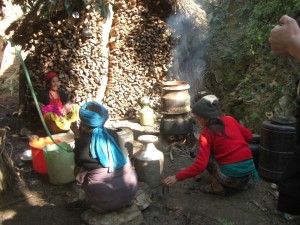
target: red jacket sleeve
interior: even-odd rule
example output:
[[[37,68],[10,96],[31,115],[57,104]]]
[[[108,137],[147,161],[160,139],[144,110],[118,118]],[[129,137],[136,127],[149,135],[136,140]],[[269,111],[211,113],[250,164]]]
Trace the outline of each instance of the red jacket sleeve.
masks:
[[[176,176],[177,180],[183,180],[188,178],[193,177],[201,173],[206,169],[209,159],[210,155],[211,143],[211,139],[209,135],[204,131],[205,132],[202,132],[199,138],[199,144],[200,146],[198,155],[195,162],[189,167],[177,173]]]

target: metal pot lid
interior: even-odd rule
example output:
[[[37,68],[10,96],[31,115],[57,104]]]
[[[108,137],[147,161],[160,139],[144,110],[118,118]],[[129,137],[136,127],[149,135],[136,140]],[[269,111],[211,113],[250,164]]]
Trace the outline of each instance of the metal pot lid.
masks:
[[[289,116],[290,117],[280,115],[278,116],[274,116],[270,119],[271,121],[271,123],[279,125],[295,125],[296,121],[295,117]]]
[[[163,87],[161,88],[164,90],[186,90],[190,88],[190,86],[187,82],[183,81],[167,81],[162,83]]]
[[[20,159],[25,162],[28,161],[32,161],[32,151],[30,150],[26,150],[21,154]]]

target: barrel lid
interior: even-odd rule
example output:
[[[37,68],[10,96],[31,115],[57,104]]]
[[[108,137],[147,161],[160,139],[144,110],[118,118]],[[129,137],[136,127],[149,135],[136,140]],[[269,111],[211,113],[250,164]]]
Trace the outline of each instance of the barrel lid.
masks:
[[[296,121],[295,117],[289,116],[284,116],[280,115],[278,116],[273,116],[271,119],[271,123],[279,125],[293,125],[297,122]]]

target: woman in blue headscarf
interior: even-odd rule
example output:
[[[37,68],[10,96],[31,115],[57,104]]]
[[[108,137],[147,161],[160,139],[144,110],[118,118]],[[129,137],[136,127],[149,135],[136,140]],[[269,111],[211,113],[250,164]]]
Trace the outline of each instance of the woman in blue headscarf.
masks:
[[[115,210],[130,204],[137,192],[137,176],[127,157],[123,153],[113,138],[107,131],[104,126],[104,124],[108,118],[108,112],[102,105],[96,102],[87,102],[80,108],[79,115],[81,121],[79,130],[72,126],[72,129],[76,137],[74,150],[75,156],[75,162],[80,171],[76,174],[76,179],[79,185],[81,185],[87,196],[93,208],[99,212],[105,212]]]

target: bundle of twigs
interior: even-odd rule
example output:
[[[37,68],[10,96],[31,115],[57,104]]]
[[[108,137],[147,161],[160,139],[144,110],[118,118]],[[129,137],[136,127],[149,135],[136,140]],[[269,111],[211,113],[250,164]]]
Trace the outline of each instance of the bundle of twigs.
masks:
[[[9,187],[11,178],[9,175],[10,162],[9,162],[7,154],[5,151],[5,144],[6,134],[5,129],[1,129],[0,132],[0,193],[5,191]]]
[[[11,153],[8,152],[6,148],[6,133],[5,129],[0,129],[0,200],[2,195],[8,191],[13,190],[15,184],[20,181],[20,178],[15,169],[14,164],[11,158]]]
[[[171,162],[172,161],[174,161],[174,156],[183,157],[190,157],[191,151],[194,149],[190,147],[183,143],[177,142],[175,142],[171,144],[167,147],[167,153],[169,154]]]

